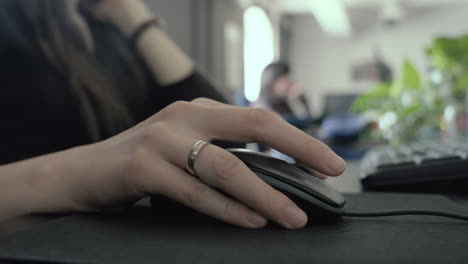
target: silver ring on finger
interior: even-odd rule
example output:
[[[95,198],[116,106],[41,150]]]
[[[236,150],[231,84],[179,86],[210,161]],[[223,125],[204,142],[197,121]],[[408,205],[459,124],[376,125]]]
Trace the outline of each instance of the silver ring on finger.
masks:
[[[193,146],[188,156],[187,161],[187,171],[194,176],[198,176],[196,172],[194,167],[195,161],[198,155],[203,148],[210,144],[207,142],[203,141],[199,140],[201,141],[197,141]]]

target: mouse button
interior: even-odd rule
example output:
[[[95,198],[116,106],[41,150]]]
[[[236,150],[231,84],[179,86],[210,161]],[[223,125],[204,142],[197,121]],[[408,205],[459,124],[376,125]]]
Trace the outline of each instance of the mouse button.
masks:
[[[340,193],[336,191],[330,186],[323,181],[313,176],[309,175],[303,171],[289,164],[284,165],[277,164],[266,169],[250,167],[256,172],[264,174],[293,186],[302,190],[303,191],[315,196],[328,204],[336,207],[340,207],[344,206],[345,201],[344,197]]]
[[[321,180],[309,174],[287,162],[264,154],[242,149],[232,149],[228,150],[235,155],[248,166],[251,170],[265,174],[294,186],[319,197],[325,202],[331,205],[338,207],[343,206],[345,202],[344,197],[338,192]]]
[[[312,213],[315,217],[319,211],[328,212],[328,214],[341,215],[342,211],[344,210],[344,206],[335,206],[331,205],[319,198],[315,195],[311,195],[310,193],[295,187],[294,186],[284,182],[271,177],[269,177],[261,173],[256,174],[274,188],[283,193],[289,198],[293,201],[308,214]]]
[[[313,176],[310,176],[309,178],[305,180],[297,179],[302,184],[308,188],[309,188],[319,194],[327,200],[333,204],[338,207],[344,206],[345,202],[345,200],[342,194],[334,189],[332,187],[322,180],[318,179]]]
[[[285,161],[276,158],[270,157],[261,153],[257,153],[244,151],[237,151],[235,152],[231,152],[235,155],[248,166],[257,168],[268,171],[272,168],[280,166],[279,167],[283,168],[290,164]]]
[[[345,200],[341,193],[338,192],[322,180],[310,175],[299,169],[289,164],[278,164],[269,168],[269,169],[265,171],[270,173],[272,177],[278,178],[283,181],[288,181],[290,184],[299,185],[298,187],[308,192],[312,192],[319,196],[323,200],[332,205],[339,207],[345,204]]]
[[[295,167],[305,172],[309,175],[311,175],[315,177],[317,177],[316,172],[311,168],[303,164],[299,163],[295,162],[297,163],[291,164]]]

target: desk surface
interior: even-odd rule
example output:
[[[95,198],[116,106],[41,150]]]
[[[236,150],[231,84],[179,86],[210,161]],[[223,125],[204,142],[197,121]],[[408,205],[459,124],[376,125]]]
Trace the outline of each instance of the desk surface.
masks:
[[[82,263],[253,263],[360,263],[417,263],[468,263],[468,234],[468,224],[456,220],[433,217],[411,216],[370,219],[356,218],[346,218],[339,222],[327,225],[313,225],[301,230],[289,231],[273,226],[260,230],[248,230],[229,226],[197,214],[183,212],[184,217],[168,214],[163,215],[143,205],[125,212],[89,215],[78,215],[64,218],[0,239],[0,257],[19,258],[35,258]],[[401,208],[424,207],[462,212],[468,213],[448,198],[438,196],[363,193],[356,195],[347,195],[348,207],[355,210],[369,210],[385,208]]]
[[[360,180],[360,162],[356,161],[347,162],[347,168],[343,175],[339,177],[330,177],[327,181],[329,184],[339,191],[343,193],[358,193],[362,192],[362,186]]]
[[[355,218],[349,219],[330,225],[312,225],[303,230],[289,231],[273,226],[263,230],[245,230],[225,225],[202,216],[190,214],[186,217],[179,218],[169,215],[163,217],[144,205],[122,213],[71,216],[35,226],[31,228],[0,239],[0,257],[26,257],[30,256],[63,261],[77,261],[85,263],[259,263],[419,263],[468,263],[468,252],[466,248],[468,241],[468,225],[460,221],[434,217],[411,216],[369,219]],[[464,199],[464,207],[442,196],[362,193],[347,196],[348,208],[358,210],[370,210],[400,208],[428,208],[468,213],[468,202]],[[343,177],[328,179],[329,183],[342,192],[357,193],[361,191],[358,174],[359,164],[351,161]]]

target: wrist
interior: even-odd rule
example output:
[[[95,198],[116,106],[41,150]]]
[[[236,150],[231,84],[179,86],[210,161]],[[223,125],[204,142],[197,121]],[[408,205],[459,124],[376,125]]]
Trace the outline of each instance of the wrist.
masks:
[[[52,154],[3,166],[0,167],[0,220],[35,214],[72,212],[76,207],[71,200],[64,183],[64,173],[65,169],[63,155]]]
[[[144,4],[139,1],[131,0],[133,1],[125,0],[104,1],[104,5],[100,8],[106,9],[107,13],[109,14],[109,18],[110,22],[116,25],[125,35],[129,37],[139,26],[148,20],[153,18],[153,14]]]
[[[30,177],[30,181],[36,184],[29,186],[31,195],[32,202],[29,207],[29,214],[56,213],[69,213],[82,211],[79,204],[74,199],[74,194],[72,191],[73,181],[71,180],[82,174],[83,169],[79,165],[79,158],[77,155],[82,147],[72,149],[44,156],[31,160],[30,168],[34,171]]]
[[[118,24],[118,28],[123,32],[125,36],[130,37],[138,28],[141,25],[147,21],[153,18],[153,16],[149,14],[148,15],[138,16],[136,16],[127,20],[123,21],[122,20],[120,24]]]
[[[87,150],[91,145],[78,147],[64,151],[47,155],[32,159],[23,164],[27,184],[22,183],[26,196],[24,200],[24,206],[27,214],[56,214],[80,212],[87,211],[87,208],[81,203],[79,198],[83,191],[80,188],[80,183],[86,180],[85,176],[89,176],[90,171],[87,171],[89,166],[85,158],[89,155]]]

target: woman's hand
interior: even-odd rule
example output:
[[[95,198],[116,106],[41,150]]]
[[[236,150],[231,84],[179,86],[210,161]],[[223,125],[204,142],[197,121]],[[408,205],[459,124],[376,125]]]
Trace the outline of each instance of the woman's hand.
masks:
[[[301,228],[307,223],[307,217],[291,200],[265,183],[251,171],[237,158],[229,152],[213,145],[209,145],[202,149],[195,162],[195,167],[198,177],[193,176],[186,171],[188,153],[198,140],[210,141],[214,139],[239,142],[257,142],[266,144],[293,157],[302,163],[326,175],[335,176],[341,174],[345,168],[345,163],[325,145],[286,123],[277,115],[264,109],[242,108],[230,106],[206,99],[198,99],[193,102],[176,102],[135,127],[106,141],[74,150],[73,166],[61,169],[68,173],[66,180],[72,200],[80,210],[93,211],[111,207],[123,206],[149,195],[164,195],[200,212],[232,224],[249,228],[263,227],[269,218],[287,228]],[[221,190],[234,198],[224,195],[215,189]]]

